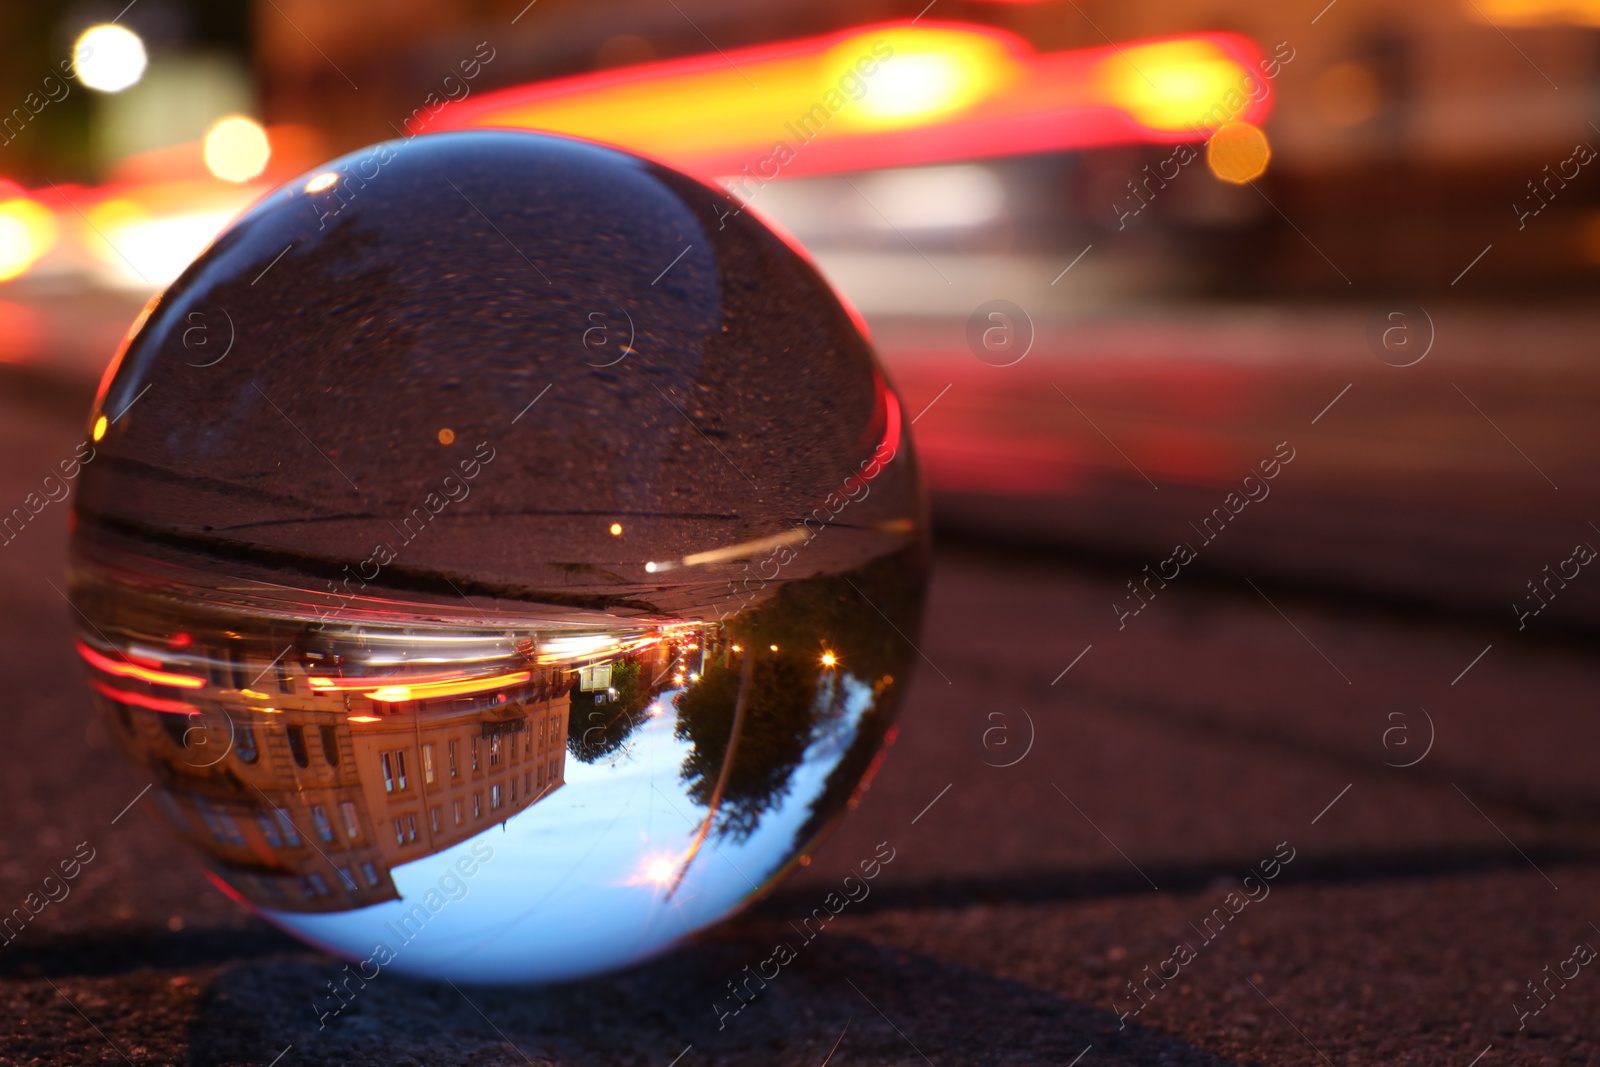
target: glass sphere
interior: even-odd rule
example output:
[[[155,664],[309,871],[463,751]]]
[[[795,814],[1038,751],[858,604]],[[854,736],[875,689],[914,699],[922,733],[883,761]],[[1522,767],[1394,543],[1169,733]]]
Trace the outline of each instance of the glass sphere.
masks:
[[[372,968],[471,982],[554,981],[627,965],[730,913],[798,862],[867,784],[907,684],[927,578],[926,517],[902,411],[857,323],[805,258],[727,195],[646,159],[573,139],[476,131],[385,143],[342,158],[269,194],[228,229],[134,324],[97,397],[76,505],[71,582],[87,679],[115,737],[154,787],[146,802],[197,850],[216,885],[284,929]]]

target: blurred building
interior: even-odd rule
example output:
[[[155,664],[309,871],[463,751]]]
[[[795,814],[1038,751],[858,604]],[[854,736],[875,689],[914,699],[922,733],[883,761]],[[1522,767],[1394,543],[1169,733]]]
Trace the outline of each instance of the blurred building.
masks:
[[[328,676],[309,661],[263,640],[233,638],[215,647],[184,646],[181,664],[207,664],[206,686],[180,690],[162,682],[178,675],[150,658],[143,679],[103,669],[91,673],[97,700],[128,752],[154,776],[160,807],[177,830],[210,858],[214,872],[242,897],[263,907],[291,911],[340,911],[398,898],[390,870],[460,843],[530,807],[564,785],[567,725],[574,674],[555,667],[532,671],[528,681],[476,695],[386,702],[312,684]],[[119,603],[111,617],[123,626],[143,624],[139,607]],[[92,668],[102,666],[93,649],[84,653]]]

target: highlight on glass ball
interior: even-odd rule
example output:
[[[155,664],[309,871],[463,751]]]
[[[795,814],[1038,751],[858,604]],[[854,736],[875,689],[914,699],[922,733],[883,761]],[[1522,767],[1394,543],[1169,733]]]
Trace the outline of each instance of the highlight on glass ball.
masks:
[[[474,131],[381,144],[332,162],[265,196],[139,316],[96,397],[75,517],[71,581],[79,652],[99,709],[127,756],[154,782],[151,808],[193,847],[218,888],[291,933],[357,961],[418,975],[476,982],[549,982],[626,966],[731,913],[796,865],[859,795],[887,742],[908,681],[927,578],[926,520],[904,416],[859,326],[804,256],[721,193],[658,164],[595,144],[528,133]]]

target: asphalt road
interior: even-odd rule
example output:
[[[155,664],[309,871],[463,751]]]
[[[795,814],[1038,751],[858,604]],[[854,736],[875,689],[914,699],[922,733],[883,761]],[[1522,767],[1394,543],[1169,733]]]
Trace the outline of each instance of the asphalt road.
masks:
[[[1177,579],[1120,629],[1110,607],[1135,573],[1061,554],[946,550],[938,561],[920,668],[895,747],[872,789],[811,864],[752,910],[640,969],[562,987],[498,991],[381,977],[335,1023],[320,1031],[312,999],[340,970],[335,960],[277,934],[223,897],[136,799],[143,787],[92,715],[71,650],[63,580],[66,503],[50,504],[0,555],[0,658],[7,757],[0,775],[0,911],[10,911],[84,841],[93,852],[69,890],[0,951],[0,1064],[726,1064],[1100,1064],[1585,1064],[1600,1056],[1600,968],[1573,963],[1575,944],[1600,944],[1600,789],[1594,783],[1600,664],[1571,632],[1518,633],[1510,617],[1391,612],[1359,600],[1331,601],[1241,570]],[[21,500],[78,440],[81,396],[8,381],[0,407],[0,501]],[[881,841],[896,851],[866,900],[850,906],[751,1004],[719,1029],[714,1003]],[[1142,1009],[1125,984],[1176,969],[1147,985]],[[1559,971],[1540,1002],[1524,986]]]

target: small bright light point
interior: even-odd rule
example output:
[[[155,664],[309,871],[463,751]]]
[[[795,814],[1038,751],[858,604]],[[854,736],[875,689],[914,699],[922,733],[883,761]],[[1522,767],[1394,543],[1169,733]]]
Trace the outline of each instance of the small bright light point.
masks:
[[[653,562],[647,562],[645,566],[646,573],[655,573],[657,569],[657,565]]]
[[[447,427],[439,430],[437,435],[437,439],[441,445],[450,445],[455,441],[456,436],[452,428]]]
[[[317,193],[332,187],[338,180],[339,176],[338,172],[328,171],[313,177],[306,185],[304,191],[308,193]]]
[[[620,523],[612,523],[609,528],[609,532],[614,536],[620,536],[624,530]]]
[[[262,174],[270,157],[271,151],[266,132],[259,124],[246,117],[232,116],[219,121],[211,127],[204,140],[204,156],[207,167],[216,177],[233,182],[245,182]]]
[[[699,680],[699,674],[696,672],[691,672],[689,675],[689,680],[692,682]]]
[[[102,415],[97,418],[94,424],[91,437],[94,442],[99,442],[104,436],[108,426],[108,420],[106,416]]]
[[[779,651],[779,646],[773,644],[769,646],[771,651],[775,652]]]
[[[146,69],[148,58],[142,41],[136,34],[118,25],[103,24],[87,29],[78,39],[74,47],[73,59],[77,75],[88,88],[108,93],[119,92],[137,83]]]
[[[349,722],[358,723],[365,723],[381,721],[380,717],[364,715],[352,715],[347,717]]]
[[[821,658],[822,664],[827,667],[833,667],[837,661],[836,656],[830,651],[823,654]]]
[[[742,652],[742,647],[736,644],[731,646],[731,650],[734,652]]]

